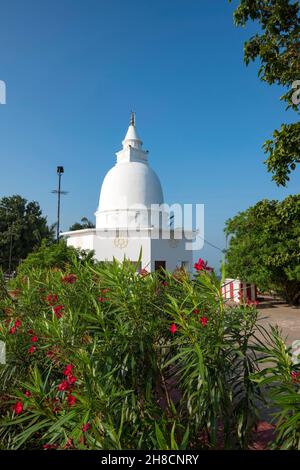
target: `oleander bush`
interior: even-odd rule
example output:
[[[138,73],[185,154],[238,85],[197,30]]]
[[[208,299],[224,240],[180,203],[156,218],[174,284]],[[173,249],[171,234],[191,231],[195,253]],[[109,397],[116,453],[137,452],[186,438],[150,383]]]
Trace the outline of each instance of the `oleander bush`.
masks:
[[[257,350],[259,357],[260,370],[252,376],[252,380],[259,384],[264,391],[267,398],[272,409],[273,421],[276,425],[276,432],[274,442],[270,443],[270,449],[293,450],[300,450],[300,359],[299,350],[293,351],[292,347],[287,347],[278,328],[279,327],[270,327],[269,331],[260,327],[261,338],[257,340]]]
[[[246,305],[229,309],[221,297],[221,280],[202,262],[196,264],[196,274],[192,279],[185,271],[149,273],[144,270],[137,273],[137,267],[128,261],[96,264],[90,258],[73,254],[62,267],[35,267],[31,264],[23,265],[18,276],[7,289],[2,285],[0,304],[0,339],[6,343],[6,364],[0,366],[0,449],[182,449],[223,448],[232,449],[247,448],[253,430],[259,418],[259,403],[263,398],[258,366],[256,332],[257,313],[255,307]]]

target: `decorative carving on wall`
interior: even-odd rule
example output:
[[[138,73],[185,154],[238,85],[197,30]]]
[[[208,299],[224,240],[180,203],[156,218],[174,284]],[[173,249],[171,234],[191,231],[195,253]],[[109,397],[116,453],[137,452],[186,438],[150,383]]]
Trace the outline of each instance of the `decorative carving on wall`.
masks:
[[[114,239],[114,244],[117,248],[122,249],[126,248],[128,244],[128,239],[123,237],[118,237]]]

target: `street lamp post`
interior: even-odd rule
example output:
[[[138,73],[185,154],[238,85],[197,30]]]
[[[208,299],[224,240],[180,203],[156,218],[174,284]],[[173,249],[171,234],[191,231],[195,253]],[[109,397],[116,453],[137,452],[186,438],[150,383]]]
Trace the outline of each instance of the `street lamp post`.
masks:
[[[13,242],[13,238],[15,225],[14,221],[10,222],[9,220],[7,229],[9,233],[9,247],[8,266],[8,272],[9,278],[11,275],[12,256]],[[7,217],[12,212],[12,208],[4,207],[6,206],[1,205],[0,208],[5,210]]]
[[[58,195],[57,214],[57,242],[59,241],[60,229],[60,196],[63,195],[67,194],[67,191],[62,191],[61,188],[61,177],[64,172],[64,167],[62,166],[57,166],[57,172],[59,180],[58,183],[58,190],[53,190],[52,193],[54,193]]]
[[[10,228],[10,240],[9,257],[9,264],[8,271],[10,277],[11,275],[11,269],[12,253],[13,236],[13,223]]]

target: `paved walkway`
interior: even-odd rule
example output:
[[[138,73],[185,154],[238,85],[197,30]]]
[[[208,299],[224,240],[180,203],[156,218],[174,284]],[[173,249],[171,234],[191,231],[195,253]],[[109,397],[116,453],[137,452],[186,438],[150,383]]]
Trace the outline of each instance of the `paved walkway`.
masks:
[[[300,308],[293,308],[286,304],[275,303],[272,307],[263,308],[263,304],[259,310],[259,323],[266,327],[270,324],[275,326],[276,324],[282,330],[282,334],[283,338],[287,337],[286,342],[287,345],[291,345],[293,341],[300,338]]]

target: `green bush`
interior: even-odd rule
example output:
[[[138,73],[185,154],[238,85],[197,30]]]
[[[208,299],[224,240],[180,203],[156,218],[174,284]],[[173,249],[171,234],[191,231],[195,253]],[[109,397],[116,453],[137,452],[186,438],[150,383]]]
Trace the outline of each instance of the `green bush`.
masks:
[[[23,275],[30,274],[32,269],[42,270],[51,268],[68,269],[68,266],[72,266],[76,260],[81,260],[82,263],[87,262],[92,263],[93,255],[94,255],[93,251],[80,250],[66,244],[65,240],[61,239],[58,243],[50,243],[44,240],[39,248],[35,251],[29,254],[25,260],[23,260],[18,268],[19,275],[25,274]]]
[[[136,267],[129,262],[105,264],[96,264],[76,257],[62,269],[32,268],[21,272],[13,282],[14,291],[2,296],[0,307],[0,339],[6,342],[7,364],[0,369],[1,400],[0,442],[4,449],[76,448],[81,449],[136,449],[247,448],[251,433],[258,418],[258,403],[261,398],[260,385],[250,377],[258,372],[255,348],[256,310],[248,306],[228,308],[221,297],[221,283],[214,274],[204,269],[192,279],[183,271],[154,273],[136,272]]]
[[[267,397],[273,414],[273,420],[276,425],[276,438],[270,447],[274,449],[291,450],[300,450],[300,356],[295,356],[291,347],[287,347],[279,332],[278,327],[271,327],[270,332],[260,326],[261,340],[258,342],[256,350],[261,354],[258,360],[261,366],[261,370],[253,375],[252,380],[260,385]]]

